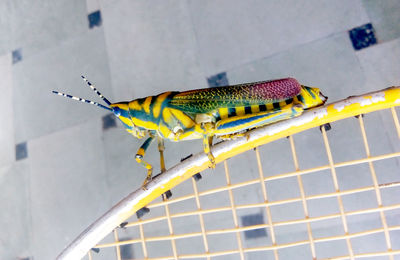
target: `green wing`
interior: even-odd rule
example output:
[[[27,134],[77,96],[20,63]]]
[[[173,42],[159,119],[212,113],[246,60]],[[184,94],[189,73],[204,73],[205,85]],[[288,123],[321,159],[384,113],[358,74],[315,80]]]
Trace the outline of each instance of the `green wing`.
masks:
[[[275,80],[250,83],[229,86],[208,88],[181,92],[172,97],[169,103],[170,106],[186,112],[197,113],[207,113],[219,108],[228,108],[240,106],[244,106],[259,105],[269,103],[280,102],[297,96],[301,90],[301,86],[296,79],[290,78]]]

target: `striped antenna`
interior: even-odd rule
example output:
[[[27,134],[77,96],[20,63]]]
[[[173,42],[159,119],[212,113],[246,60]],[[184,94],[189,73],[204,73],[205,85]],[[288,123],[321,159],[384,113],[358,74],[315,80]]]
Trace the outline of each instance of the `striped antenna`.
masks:
[[[108,101],[94,86],[95,85],[90,84],[92,83],[90,82],[82,75],[81,76],[82,78],[95,93],[109,105],[111,105],[111,102]]]
[[[94,105],[107,110],[112,111],[113,111],[112,109],[96,102],[95,102],[78,97],[63,93],[56,91],[53,90],[52,92],[55,94],[68,98],[82,102]],[[104,99],[106,100],[105,97]]]

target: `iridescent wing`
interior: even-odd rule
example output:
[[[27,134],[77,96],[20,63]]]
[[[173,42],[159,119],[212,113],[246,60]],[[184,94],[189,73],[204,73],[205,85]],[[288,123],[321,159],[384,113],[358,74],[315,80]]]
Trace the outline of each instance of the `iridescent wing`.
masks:
[[[279,102],[295,97],[301,92],[301,85],[293,78],[286,78],[277,80],[249,83],[229,86],[201,89],[182,92],[178,93],[169,101],[169,105],[182,111],[194,113],[205,113],[210,112],[218,108],[230,108],[240,106],[248,106]]]

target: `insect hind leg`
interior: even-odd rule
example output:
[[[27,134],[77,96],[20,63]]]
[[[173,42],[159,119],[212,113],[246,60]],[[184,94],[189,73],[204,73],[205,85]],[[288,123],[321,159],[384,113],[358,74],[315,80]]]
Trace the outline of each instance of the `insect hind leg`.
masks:
[[[283,120],[298,116],[302,114],[304,110],[301,104],[295,104],[291,103],[283,107],[279,110],[260,112],[241,116],[231,117],[218,121],[216,124],[214,133],[219,136],[229,138],[235,138],[237,134],[238,136],[243,135],[243,131],[246,131],[250,129],[274,123]]]

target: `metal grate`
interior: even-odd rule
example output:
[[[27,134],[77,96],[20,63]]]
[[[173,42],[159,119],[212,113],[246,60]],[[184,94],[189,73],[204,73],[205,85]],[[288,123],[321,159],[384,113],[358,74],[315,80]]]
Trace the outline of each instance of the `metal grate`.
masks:
[[[134,258],[155,259],[178,259],[201,258],[210,259],[217,257],[248,259],[262,259],[266,257],[273,259],[311,259],[352,259],[368,257],[385,257],[381,259],[393,259],[400,254],[400,222],[395,220],[400,218],[400,195],[400,180],[399,151],[375,155],[372,154],[364,117],[359,115],[357,119],[349,118],[344,121],[356,120],[359,127],[359,136],[364,148],[364,156],[353,160],[335,161],[332,152],[332,146],[329,134],[324,126],[319,129],[325,154],[316,155],[327,158],[327,164],[321,161],[318,166],[301,169],[301,160],[298,155],[300,151],[296,145],[297,136],[292,134],[287,139],[290,151],[287,151],[288,163],[293,165],[294,170],[275,174],[267,171],[263,162],[269,159],[262,154],[263,145],[246,152],[246,158],[224,160],[214,173],[205,173],[201,182],[196,182],[193,178],[181,184],[185,189],[172,189],[173,197],[168,200],[155,201],[148,205],[150,212],[141,219],[131,219],[121,228],[114,229],[111,238],[114,242],[102,242],[94,246],[100,249],[99,257],[103,250],[115,250],[117,259],[125,259],[121,254],[120,246],[133,245]],[[371,180],[371,184],[350,188],[342,188],[338,172],[353,167],[363,167]],[[243,173],[238,179],[232,172],[234,160],[242,160],[251,157],[255,162],[256,175]],[[395,159],[395,181],[379,183],[376,164],[388,163]],[[319,185],[332,186],[327,189],[310,192],[310,188],[305,186],[305,178],[315,174],[330,176],[310,187],[317,189]],[[276,199],[272,197],[268,187],[276,186],[277,182],[288,183],[293,179],[297,192],[293,192],[294,186],[281,186],[282,194],[289,194],[285,197]],[[393,124],[393,132],[400,141],[400,126],[395,106],[378,113],[390,114]],[[265,218],[262,224],[240,225],[239,221],[241,217],[249,214],[261,214]],[[261,236],[251,240],[245,237],[245,231],[265,229],[268,236]],[[367,203],[355,209],[348,206],[347,202],[353,195]],[[258,200],[238,200],[237,198],[252,193],[258,194]],[[335,209],[323,210],[316,214],[314,209],[315,205]],[[166,232],[149,232],[156,226],[165,227]],[[131,239],[120,240],[121,233],[133,235]],[[372,224],[361,227],[354,225],[364,220]],[[365,242],[372,238],[374,247],[366,248]],[[97,254],[89,252],[88,259],[96,259]],[[191,223],[189,228],[181,223]],[[213,201],[222,201],[214,206]],[[336,250],[325,250],[328,246]],[[372,111],[365,107],[366,113]],[[214,178],[217,184],[211,183]],[[234,177],[240,181],[232,181]],[[193,240],[198,242],[188,243]],[[387,197],[391,198],[386,202]]]

